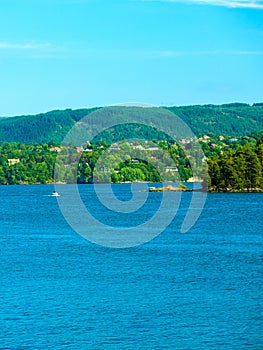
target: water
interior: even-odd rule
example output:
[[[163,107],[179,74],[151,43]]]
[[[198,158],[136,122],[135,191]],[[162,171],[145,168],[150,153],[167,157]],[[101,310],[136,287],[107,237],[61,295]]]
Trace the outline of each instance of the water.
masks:
[[[263,194],[209,194],[205,207],[196,225],[186,234],[179,234],[179,226],[185,215],[191,193],[182,194],[182,202],[176,218],[166,231],[150,242],[138,247],[123,249],[104,248],[88,242],[74,232],[67,224],[59,210],[56,198],[50,196],[53,186],[0,186],[0,252],[1,256],[0,315],[0,349],[195,349],[254,349],[262,349],[262,270]],[[82,185],[80,190],[84,197],[93,196],[90,186]],[[128,192],[126,186],[116,185],[115,190],[121,196]],[[151,193],[152,202],[158,201],[158,194]]]

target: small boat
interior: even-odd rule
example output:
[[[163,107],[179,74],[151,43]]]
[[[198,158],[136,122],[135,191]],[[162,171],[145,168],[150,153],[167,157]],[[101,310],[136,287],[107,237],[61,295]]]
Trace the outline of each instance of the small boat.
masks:
[[[61,195],[56,191],[53,191],[52,195],[51,196],[57,197]]]

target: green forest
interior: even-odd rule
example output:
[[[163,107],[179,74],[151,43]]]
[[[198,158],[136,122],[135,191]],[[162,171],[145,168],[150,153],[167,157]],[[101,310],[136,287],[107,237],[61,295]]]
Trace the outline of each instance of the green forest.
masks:
[[[244,191],[250,192],[251,191],[263,191],[263,138],[258,141],[254,147],[248,144],[242,146],[238,146],[235,150],[231,149],[218,155],[215,155],[208,159],[209,181],[209,189],[212,191],[229,191],[233,192]]]
[[[163,108],[178,116],[189,125],[193,132],[198,137],[205,134],[218,136],[219,135],[230,136],[234,137],[239,136],[250,135],[261,132],[263,128],[263,103],[256,103],[252,105],[241,103],[230,103],[232,104],[214,105],[170,107]],[[31,143],[38,143],[39,144],[51,142],[56,143],[61,143],[66,134],[76,122],[80,121],[83,117],[99,110],[101,108],[90,108],[92,109],[64,110],[57,110],[35,115],[0,118],[0,144],[4,142]],[[128,136],[136,138],[142,135],[148,135],[148,139],[162,138],[162,135],[157,136],[155,131],[151,128],[139,127]],[[119,128],[119,139],[127,137],[127,131],[125,126]],[[109,143],[114,142],[109,132],[104,135],[104,140]],[[146,113],[148,109],[140,108],[140,113]],[[124,112],[123,119],[123,123],[126,123]]]
[[[3,142],[0,147],[0,184],[4,185],[11,184],[45,184],[54,182],[54,174],[56,182],[71,183],[91,183],[96,182],[100,183],[109,182],[113,183],[143,181],[152,182],[170,181],[183,182],[188,181],[193,175],[192,169],[193,161],[186,151],[190,149],[190,154],[196,155],[198,151],[197,144],[201,144],[205,161],[195,164],[197,175],[201,177],[205,167],[208,166],[208,185],[210,191],[263,191],[263,138],[262,133],[252,137],[238,137],[234,138],[203,135],[193,142],[186,142],[184,147],[170,140],[121,142],[109,145],[105,142],[88,143],[82,147],[64,146],[52,143],[36,144],[38,143],[27,144]]]

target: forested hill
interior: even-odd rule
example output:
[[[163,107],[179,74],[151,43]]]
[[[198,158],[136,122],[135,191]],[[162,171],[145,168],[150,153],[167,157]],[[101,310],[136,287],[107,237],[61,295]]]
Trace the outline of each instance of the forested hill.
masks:
[[[263,131],[263,103],[257,103],[251,106],[247,104],[239,103],[232,103],[223,105],[184,106],[180,107],[166,107],[171,111],[183,119],[192,129],[197,136],[205,134],[232,136],[242,136]],[[37,115],[0,118],[0,143],[6,142],[35,143],[42,143],[51,142],[60,143],[70,128],[84,116],[96,110],[96,108],[91,109],[83,109],[73,110],[69,109],[63,110],[57,110],[46,113],[42,113]]]
[[[55,110],[50,112],[27,116],[23,116],[0,118],[0,143],[5,142],[32,143],[44,143],[51,142],[60,143],[66,134],[75,123],[86,115],[94,111],[96,109],[83,109],[75,110],[67,109],[65,110]]]
[[[263,130],[263,103],[256,103],[251,106],[247,104],[239,103],[230,103],[232,104],[216,105],[170,107],[169,109],[183,119],[192,129],[196,135],[207,134],[213,133],[215,135],[238,136],[243,136],[251,133],[258,132]]]

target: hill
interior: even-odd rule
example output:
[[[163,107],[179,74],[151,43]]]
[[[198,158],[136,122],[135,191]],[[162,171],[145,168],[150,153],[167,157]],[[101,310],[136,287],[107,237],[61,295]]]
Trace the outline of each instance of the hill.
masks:
[[[253,133],[259,132],[263,130],[263,103],[258,103],[251,106],[247,104],[239,103],[230,103],[232,104],[195,106],[174,107],[168,108],[173,112],[183,119],[192,129],[196,135],[204,134],[208,134],[234,136],[242,136]]]
[[[258,103],[251,105],[240,103],[232,103],[221,105],[201,105],[174,107],[165,107],[170,111],[182,118],[192,129],[197,136],[207,134],[231,136],[242,136],[261,132],[263,129],[263,103]],[[91,109],[79,109],[75,110],[69,109],[52,111],[35,115],[0,118],[0,143],[6,142],[33,143],[48,143],[46,142],[60,143],[66,134],[74,124],[86,115],[98,109],[96,107]],[[138,136],[141,136],[142,130],[137,129]],[[152,138],[156,138],[156,131],[152,134]]]
[[[0,118],[0,143],[5,142],[32,143],[45,143],[49,142],[60,143],[66,134],[75,123],[86,115],[96,110],[94,109],[79,109],[74,111],[70,109],[62,110],[56,110],[35,115]]]

